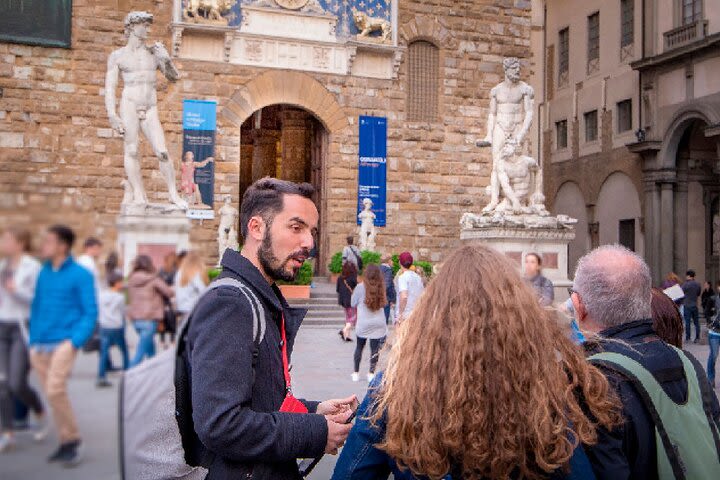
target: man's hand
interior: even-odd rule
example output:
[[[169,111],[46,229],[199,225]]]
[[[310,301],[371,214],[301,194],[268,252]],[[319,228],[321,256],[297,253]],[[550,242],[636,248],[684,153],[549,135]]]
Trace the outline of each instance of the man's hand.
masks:
[[[336,415],[329,415],[325,417],[327,422],[328,430],[328,434],[325,452],[327,454],[336,455],[338,451],[344,444],[353,425],[346,423],[351,414],[351,409],[346,412]]]
[[[123,123],[121,119],[116,115],[110,117],[110,122],[111,126],[115,132],[116,131],[119,135],[124,135],[125,131]]]
[[[316,413],[324,416],[342,414],[353,411],[357,408],[358,400],[356,394],[344,399],[333,399],[324,401],[318,405]]]

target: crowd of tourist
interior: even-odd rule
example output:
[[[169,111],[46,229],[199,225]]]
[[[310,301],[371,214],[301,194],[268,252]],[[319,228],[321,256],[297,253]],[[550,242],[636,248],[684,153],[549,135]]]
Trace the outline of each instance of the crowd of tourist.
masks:
[[[349,237],[336,290],[347,319],[340,340],[355,343],[351,379],[359,382],[364,348],[369,344],[368,392],[362,403],[354,395],[321,401],[295,398],[290,365],[303,312],[289,306],[275,282],[293,280],[313,250],[318,214],[310,185],[265,178],[254,183],[244,194],[239,218],[244,247],[224,253],[219,281],[209,290],[206,263],[195,252],[167,256],[159,273],[148,256],[139,255],[124,276],[116,255],[109,255],[103,273],[96,268],[103,246],[99,240],[87,239],[82,257],[73,261],[74,232],[63,225],[49,228],[42,242],[43,265],[30,256],[30,237],[24,230],[8,229],[2,234],[0,273],[0,451],[12,449],[16,401],[35,415],[37,441],[48,434],[46,403],[52,412],[61,445],[48,460],[74,466],[80,459],[81,437],[67,393],[67,381],[79,349],[99,337],[98,387],[108,387],[109,348],[121,350],[123,370],[155,355],[155,336],[161,329],[180,346],[177,361],[185,376],[175,378],[181,444],[187,464],[206,467],[208,480],[238,478],[298,480],[325,454],[338,455],[332,479],[508,479],[720,478],[720,406],[713,390],[720,335],[720,285],[701,287],[691,269],[682,283],[676,277],[653,289],[649,267],[640,256],[616,244],[597,248],[579,260],[567,303],[556,305],[554,284],[542,274],[542,254],[527,254],[521,273],[507,256],[485,246],[464,246],[449,253],[431,279],[425,278],[410,252],[400,253],[397,266],[385,255],[379,264],[363,265],[362,255]],[[695,326],[695,342],[704,337],[698,321],[701,310],[707,323],[710,354],[706,368],[681,347]],[[133,359],[129,359],[124,322],[130,322],[140,338]],[[27,383],[31,365],[46,400]],[[298,459],[316,459],[309,467]]]
[[[5,228],[0,239],[0,428],[0,454],[16,447],[16,426],[28,427],[28,413],[33,413],[33,438],[40,443],[49,433],[46,405],[51,409],[60,444],[48,460],[72,467],[81,461],[81,436],[67,390],[67,384],[79,351],[98,352],[97,388],[112,387],[107,375],[109,371],[126,370],[155,354],[155,335],[159,325],[163,325],[163,331],[173,333],[176,316],[186,316],[208,282],[206,266],[195,252],[167,255],[162,277],[156,270],[150,257],[142,254],[135,258],[128,276],[123,275],[117,252],[108,252],[103,271],[97,266],[103,252],[103,241],[93,237],[85,239],[80,256],[73,257],[72,250],[76,240],[74,231],[65,225],[53,225],[45,231],[39,246],[40,261],[31,255],[31,234],[20,228]],[[129,321],[139,336],[134,357],[130,361],[125,327]],[[45,400],[30,386],[29,377],[32,370],[36,373]],[[118,347],[122,360],[121,367],[113,367],[110,352],[112,347]]]

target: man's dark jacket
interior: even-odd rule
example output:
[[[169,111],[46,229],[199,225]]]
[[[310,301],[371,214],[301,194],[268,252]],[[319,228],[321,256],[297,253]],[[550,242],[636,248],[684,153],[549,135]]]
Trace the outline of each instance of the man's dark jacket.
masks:
[[[313,414],[302,415],[278,412],[284,399],[286,390],[282,364],[280,322],[284,313],[289,356],[306,310],[290,308],[277,287],[269,284],[253,264],[237,252],[228,249],[223,257],[221,278],[232,277],[251,287],[264,307],[267,327],[264,339],[260,344],[254,376],[252,366],[254,343],[251,307],[242,293],[232,287],[219,287],[205,294],[196,306],[188,332],[188,357],[194,428],[202,445],[197,447],[211,451],[208,479],[253,479],[292,480],[299,479],[296,458],[313,458],[324,453],[327,437],[327,425],[324,416]],[[316,411],[318,403],[303,401],[311,412]]]
[[[621,399],[625,424],[616,428],[611,433],[604,429],[599,429],[598,442],[594,447],[584,447],[598,479],[618,480],[629,479],[658,479],[655,430],[653,421],[640,395],[632,383],[624,377],[604,367],[600,367]],[[642,320],[628,323],[605,330],[598,335],[604,340],[585,344],[586,352],[590,355],[603,351],[621,353],[635,359],[650,371],[673,401],[683,403],[687,398],[687,384],[681,360],[673,349],[658,338],[652,327],[652,320]],[[708,383],[704,370],[691,354],[687,354],[695,367],[700,382]],[[720,422],[720,408],[716,396],[711,392],[711,411],[716,420]]]

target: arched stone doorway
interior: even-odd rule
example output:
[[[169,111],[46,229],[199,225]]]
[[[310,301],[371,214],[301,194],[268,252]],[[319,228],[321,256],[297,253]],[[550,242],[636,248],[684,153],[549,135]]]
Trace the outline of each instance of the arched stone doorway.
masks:
[[[316,204],[320,213],[320,222],[316,241],[317,255],[316,269],[324,275],[329,259],[328,199],[327,171],[330,164],[330,151],[337,151],[337,146],[331,148],[336,142],[340,132],[349,126],[348,117],[334,95],[310,75],[300,72],[276,70],[260,74],[238,89],[220,113],[240,130],[241,145],[240,152],[240,198],[252,180],[269,175],[296,181],[307,181],[316,187]]]
[[[314,200],[319,210],[321,219],[316,240],[318,259],[315,267],[322,272],[326,264],[327,256],[322,244],[324,211],[324,167],[327,163],[328,133],[322,123],[311,113],[301,108],[285,104],[265,106],[252,114],[241,126],[241,133],[239,189],[241,199],[247,188],[255,181],[266,176],[297,182],[306,182],[312,184],[315,188]]]

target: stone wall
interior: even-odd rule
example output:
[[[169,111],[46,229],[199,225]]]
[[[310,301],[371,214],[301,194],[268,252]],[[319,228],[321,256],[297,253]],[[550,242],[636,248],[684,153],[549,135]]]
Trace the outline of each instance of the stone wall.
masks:
[[[502,79],[502,57],[512,55],[530,60],[530,2],[522,0],[464,1],[407,0],[400,3],[399,38],[403,47],[416,38],[431,41],[440,47],[441,90],[438,123],[406,122],[407,67],[403,57],[397,79],[389,80],[311,73],[302,74],[320,83],[340,107],[336,112],[312,111],[318,118],[331,117],[328,156],[325,168],[324,237],[321,245],[328,256],[341,247],[347,234],[353,232],[357,191],[358,115],[388,116],[388,226],[378,234],[378,249],[385,251],[411,250],[422,259],[437,261],[459,242],[459,218],[464,211],[478,211],[487,200],[484,189],[489,180],[489,152],[477,150],[473,142],[485,134],[489,89]],[[95,234],[114,244],[116,219],[122,194],[120,182],[123,177],[122,140],[111,132],[103,104],[105,66],[108,53],[124,44],[122,21],[128,10],[147,10],[156,15],[151,40],[160,39],[169,47],[172,2],[159,0],[74,0],[71,50],[0,44],[0,224],[25,223],[37,229],[55,221],[74,225],[81,236]],[[269,70],[225,63],[177,59],[176,64],[183,77],[174,85],[158,76],[159,106],[171,158],[178,166],[182,139],[181,114],[183,98],[216,98],[219,112],[226,110],[234,93]],[[216,202],[220,203],[227,192],[239,203],[240,185],[240,126],[227,115],[218,115],[216,166]],[[144,180],[152,201],[164,200],[164,189],[154,157],[146,142],[142,142]],[[190,241],[213,262],[216,254],[216,220],[194,223]],[[529,75],[529,60],[523,76]]]

